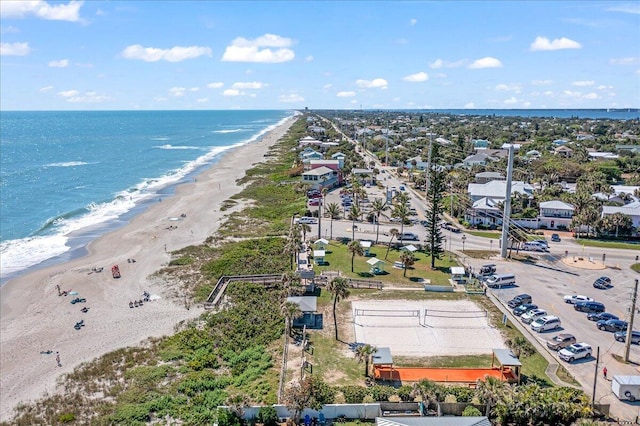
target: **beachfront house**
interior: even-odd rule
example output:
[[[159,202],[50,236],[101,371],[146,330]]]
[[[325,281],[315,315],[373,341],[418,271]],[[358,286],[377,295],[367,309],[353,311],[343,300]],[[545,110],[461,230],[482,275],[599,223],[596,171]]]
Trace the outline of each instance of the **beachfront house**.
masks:
[[[366,184],[375,185],[376,182],[375,177],[373,170],[367,169],[354,168],[351,172],[352,174],[361,184],[366,185]]]
[[[571,158],[573,154],[573,150],[566,146],[562,145],[557,147],[553,150],[554,155],[565,158]]]
[[[332,155],[331,154],[331,159],[334,160],[338,160],[340,169],[344,168],[344,164],[346,157],[345,153],[339,152]]]
[[[405,162],[405,166],[408,170],[412,170],[414,169],[422,171],[426,170],[428,167],[428,163],[427,161],[423,161],[421,157],[420,156],[416,156],[408,159]]]
[[[603,206],[601,216],[603,218],[607,216],[619,213],[630,217],[633,225],[636,229],[640,229],[640,202],[636,201],[622,206]]]
[[[475,182],[479,184],[484,184],[491,181],[498,180],[506,180],[506,178],[499,172],[492,172],[488,171],[486,172],[482,172],[475,174]]]
[[[339,185],[338,172],[327,167],[322,166],[314,169],[303,172],[302,177],[302,182],[310,185],[312,189],[315,189],[320,191],[324,188],[333,189]]]
[[[554,229],[565,230],[570,228],[570,225],[574,215],[575,207],[572,205],[559,200],[554,200],[540,203],[540,212],[538,218],[538,227],[545,229]]]

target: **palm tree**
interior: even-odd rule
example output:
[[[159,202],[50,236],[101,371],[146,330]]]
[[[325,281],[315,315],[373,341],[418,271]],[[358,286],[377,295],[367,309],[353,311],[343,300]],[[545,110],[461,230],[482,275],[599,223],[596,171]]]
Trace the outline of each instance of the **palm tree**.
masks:
[[[354,260],[356,255],[361,256],[364,254],[363,248],[362,247],[360,243],[360,241],[354,240],[353,240],[348,244],[347,248],[349,252],[352,256],[351,263],[351,268],[352,266],[351,272],[354,272]]]
[[[300,276],[294,272],[289,271],[282,274],[281,282],[283,286],[283,293],[285,298],[292,295],[299,295],[303,293],[303,287],[301,281]]]
[[[296,224],[288,237],[285,246],[284,250],[286,255],[290,256],[291,263],[290,267],[293,271],[294,267],[294,262],[295,256],[298,251],[298,249],[300,242],[300,236],[299,231]]]
[[[369,365],[372,354],[373,356],[377,351],[377,347],[373,346],[369,344],[359,346],[356,350],[355,355],[359,363],[360,362],[365,362],[365,374],[364,372],[365,377],[369,377]]]
[[[480,380],[477,382],[476,393],[479,398],[486,403],[486,410],[485,415],[489,416],[493,408],[499,400],[500,400],[507,394],[508,388],[505,382],[504,382],[498,378],[491,376],[486,376],[485,380]]]
[[[332,241],[332,230],[333,220],[335,219],[339,219],[341,214],[341,210],[338,204],[336,203],[330,203],[326,206],[325,213],[325,214],[329,214],[328,215],[331,220],[330,225],[330,238]]]
[[[406,272],[408,268],[414,264],[416,259],[415,258],[412,253],[404,249],[400,256],[400,260],[403,264],[403,277],[406,277]]]
[[[389,233],[391,237],[389,241],[387,250],[385,256],[385,260],[387,260],[388,255],[393,238],[396,237],[399,233],[399,231],[395,228],[391,228],[393,229],[390,229]]]
[[[349,212],[349,217],[352,221],[352,240],[355,240],[355,229],[356,225],[355,224],[356,220],[359,220],[359,218],[362,214],[362,210],[356,205],[358,204],[353,204],[350,209]]]
[[[290,301],[286,301],[281,305],[281,310],[285,317],[287,326],[286,329],[286,334],[290,336],[292,328],[292,323],[294,319],[301,315],[302,313],[298,304]]]
[[[347,299],[350,293],[348,287],[348,283],[347,279],[340,277],[336,277],[328,283],[327,290],[333,295],[333,312],[335,332],[335,339],[338,340],[338,330],[336,312],[336,306],[339,301]]]
[[[375,244],[379,243],[378,242],[379,236],[379,223],[381,214],[386,211],[389,207],[384,199],[380,198],[375,198],[371,205],[372,211],[376,218],[376,237]]]
[[[405,203],[401,203],[403,204],[398,204],[394,205],[392,212],[392,216],[400,221],[401,227],[400,234],[403,234],[403,230],[405,222],[407,221],[410,213]]]
[[[306,234],[307,232],[311,232],[311,228],[308,224],[304,223],[305,224],[298,224],[299,228],[301,231],[303,235],[303,242],[307,241],[306,240]]]

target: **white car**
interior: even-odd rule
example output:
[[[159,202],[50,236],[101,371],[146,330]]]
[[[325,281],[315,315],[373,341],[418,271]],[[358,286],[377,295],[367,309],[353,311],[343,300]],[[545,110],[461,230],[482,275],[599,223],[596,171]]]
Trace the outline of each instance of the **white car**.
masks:
[[[589,358],[591,356],[592,350],[591,346],[586,343],[582,342],[583,343],[576,343],[565,348],[560,350],[558,354],[561,359],[565,361],[572,362],[577,359],[585,358]]]
[[[570,304],[574,304],[580,302],[590,302],[595,300],[591,298],[583,295],[565,295],[564,298],[564,302]]]
[[[540,318],[547,315],[546,311],[542,309],[534,309],[528,312],[527,312],[521,316],[521,319],[523,323],[529,324],[531,323],[538,318]]]

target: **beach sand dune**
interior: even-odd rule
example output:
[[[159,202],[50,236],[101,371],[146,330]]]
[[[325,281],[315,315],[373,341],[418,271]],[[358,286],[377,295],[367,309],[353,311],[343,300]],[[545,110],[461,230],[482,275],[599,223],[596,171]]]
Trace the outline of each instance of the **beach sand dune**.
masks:
[[[256,142],[235,149],[225,154],[216,165],[197,176],[197,181],[180,185],[173,196],[164,198],[136,217],[126,226],[101,237],[89,245],[87,256],[40,270],[7,282],[0,290],[0,419],[8,421],[16,405],[56,391],[56,380],[82,363],[119,348],[135,345],[147,338],[171,334],[178,322],[196,317],[203,312],[197,305],[187,309],[183,300],[175,297],[175,288],[170,290],[164,281],[150,276],[169,262],[171,251],[202,242],[216,231],[225,213],[220,211],[221,203],[242,189],[236,183],[253,164],[261,162],[269,147],[284,135],[295,119],[291,118]],[[161,296],[160,300],[146,303],[141,307],[129,308],[129,301],[142,299],[143,290]],[[120,267],[121,279],[112,278],[111,267],[114,263]],[[63,290],[75,291],[78,295],[58,296],[57,285]],[[86,298],[86,303],[70,304],[75,297]],[[76,330],[73,325],[84,319],[84,326]],[[55,352],[59,352],[61,367],[57,366]],[[93,268],[104,268],[102,272],[92,272]],[[80,311],[85,306],[90,309],[85,313]],[[47,355],[40,352],[49,350],[54,351]]]

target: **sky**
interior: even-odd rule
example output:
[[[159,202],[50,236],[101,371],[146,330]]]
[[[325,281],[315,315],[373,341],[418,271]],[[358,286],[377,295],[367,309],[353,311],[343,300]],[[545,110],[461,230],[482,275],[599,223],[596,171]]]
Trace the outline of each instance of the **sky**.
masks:
[[[1,0],[0,5],[0,110],[149,110],[256,109],[467,109],[640,108],[640,1],[393,1],[236,1],[23,1]]]

